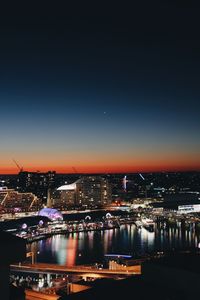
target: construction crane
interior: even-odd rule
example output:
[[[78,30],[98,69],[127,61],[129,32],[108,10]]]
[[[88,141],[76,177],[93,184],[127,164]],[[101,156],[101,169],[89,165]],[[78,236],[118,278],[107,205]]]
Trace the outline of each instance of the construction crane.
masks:
[[[23,172],[23,167],[20,166],[16,161],[17,160],[12,159],[12,160],[15,164],[19,170],[19,172]]]
[[[75,174],[79,174],[78,173],[76,168],[72,166],[72,168]]]

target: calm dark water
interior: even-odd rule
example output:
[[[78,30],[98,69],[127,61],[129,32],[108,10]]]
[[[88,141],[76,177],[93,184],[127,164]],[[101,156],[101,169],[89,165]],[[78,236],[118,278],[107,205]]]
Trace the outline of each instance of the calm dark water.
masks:
[[[147,253],[152,253],[156,251],[166,251],[174,249],[185,249],[197,247],[200,242],[200,233],[195,228],[194,224],[191,224],[186,228],[179,225],[174,226],[167,229],[161,229],[156,225],[155,232],[150,232],[143,228],[138,230],[135,225],[131,224],[132,225],[122,225],[119,229],[115,229],[102,231],[94,231],[88,232],[72,233],[65,235],[57,235],[50,238],[33,243],[27,246],[29,251],[35,251],[37,263],[38,262],[58,263],[57,264],[70,266],[80,264],[98,262],[102,262],[105,254],[109,253],[139,255],[143,255]]]

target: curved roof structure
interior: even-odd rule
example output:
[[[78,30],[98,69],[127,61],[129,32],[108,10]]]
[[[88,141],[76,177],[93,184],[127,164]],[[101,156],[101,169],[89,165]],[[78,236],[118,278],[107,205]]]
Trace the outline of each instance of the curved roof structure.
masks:
[[[74,182],[74,183],[66,185],[63,185],[56,189],[59,191],[66,191],[75,190],[76,188],[76,182]]]
[[[60,213],[57,209],[49,208],[45,208],[41,209],[38,213],[39,216],[43,216],[47,217],[52,220],[63,220],[63,215],[62,217],[61,211]]]

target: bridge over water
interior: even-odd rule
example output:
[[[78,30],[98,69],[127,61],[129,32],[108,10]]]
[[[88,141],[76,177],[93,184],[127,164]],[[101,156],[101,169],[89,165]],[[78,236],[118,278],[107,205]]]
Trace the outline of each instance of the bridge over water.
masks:
[[[102,277],[123,276],[127,276],[140,275],[141,273],[141,265],[127,266],[117,266],[116,269],[103,269],[105,268],[99,269],[95,269],[94,267],[81,265],[77,266],[69,267],[61,265],[44,263],[35,263],[33,264],[25,263],[23,264],[19,264],[11,265],[11,271],[24,272],[33,273],[54,274],[71,274],[84,275],[90,277]]]

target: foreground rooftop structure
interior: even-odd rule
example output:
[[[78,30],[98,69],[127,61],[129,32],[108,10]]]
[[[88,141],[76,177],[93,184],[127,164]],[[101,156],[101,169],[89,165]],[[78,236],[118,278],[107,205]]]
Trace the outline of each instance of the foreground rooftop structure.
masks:
[[[7,300],[11,299],[9,283],[10,279],[10,264],[24,261],[26,258],[26,243],[23,239],[2,231],[0,231],[0,238],[1,242],[0,253],[0,287],[1,299]]]

